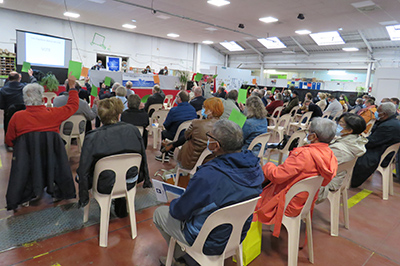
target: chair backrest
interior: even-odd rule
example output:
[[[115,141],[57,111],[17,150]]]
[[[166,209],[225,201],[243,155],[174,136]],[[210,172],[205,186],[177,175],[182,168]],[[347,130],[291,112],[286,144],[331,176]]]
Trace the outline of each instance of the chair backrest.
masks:
[[[271,133],[264,133],[254,138],[250,144],[248,148],[248,150],[252,150],[254,147],[255,146],[260,143],[261,145],[261,147],[258,156],[260,159],[264,154],[265,148],[268,143],[269,140],[271,136]]]
[[[284,214],[285,212],[287,207],[293,197],[302,192],[308,192],[308,196],[307,200],[302,209],[299,215],[301,218],[305,218],[305,215],[310,211],[313,200],[315,196],[323,181],[323,177],[319,176],[313,176],[315,177],[310,177],[302,180],[298,182],[293,185],[292,186],[286,194],[285,199],[285,207]]]
[[[356,113],[357,110],[355,109],[351,109],[353,110],[349,111],[349,113]]]
[[[94,191],[98,193],[97,191],[98,180],[100,173],[106,170],[112,170],[115,174],[115,182],[112,190],[111,197],[117,197],[125,194],[127,190],[126,181],[126,175],[129,169],[135,166],[137,167],[139,173],[142,157],[140,154],[134,153],[127,153],[121,154],[108,156],[101,159],[95,164],[93,179],[93,187]]]
[[[322,118],[329,118],[329,117],[331,113],[331,111],[325,111],[323,114]]]
[[[224,253],[232,253],[237,250],[238,246],[239,246],[243,227],[246,221],[253,212],[258,201],[260,197],[257,197],[252,199],[242,202],[225,207],[217,210],[208,216],[192,246],[193,249],[202,252],[204,244],[208,236],[214,228],[218,227],[219,225],[228,224],[232,225],[232,231],[224,251]],[[197,262],[201,265],[207,265],[199,261]]]
[[[336,121],[338,117],[339,117],[343,114],[343,110],[339,110],[341,111],[338,111],[334,117],[333,116],[332,121]]]
[[[276,130],[279,127],[284,127],[284,129],[287,129],[289,124],[290,124],[291,119],[291,115],[290,114],[286,114],[282,116],[281,116],[275,126]]]
[[[383,161],[390,153],[394,152],[394,154],[391,159],[389,164],[387,165],[390,166],[392,164],[395,159],[397,153],[400,147],[400,142],[398,143],[396,143],[388,147],[383,154],[382,153],[381,159],[379,163],[379,167],[381,165]]]
[[[272,114],[271,117],[274,117],[279,118],[281,115],[281,113],[284,108],[283,106],[280,106],[276,108],[275,109]]]
[[[306,131],[302,130],[300,130],[293,133],[290,138],[286,144],[280,152],[284,154],[288,155],[290,151],[289,150],[290,147],[293,141],[295,141],[297,138],[298,140],[298,145],[295,147],[299,147],[303,145],[305,137],[306,137]]]
[[[340,164],[338,166],[337,174],[342,172],[345,171],[346,171],[346,173],[341,186],[340,189],[341,190],[346,189],[348,184],[349,183],[352,176],[353,170],[358,157],[357,157],[352,160],[348,162]]]
[[[56,96],[57,98],[57,94],[53,92],[45,92],[44,91],[43,96],[42,98],[47,100],[46,107],[52,107],[52,101]]]
[[[170,108],[172,107],[172,103],[173,95],[166,95],[164,101],[163,106],[164,104],[164,108]]]
[[[152,123],[156,123],[155,122],[157,119],[159,126],[162,126],[167,116],[169,111],[168,110],[160,109],[158,110],[157,110],[152,114],[151,119]]]
[[[76,114],[78,115],[73,115],[66,120],[62,122],[60,129],[60,134],[63,139],[64,139],[64,136],[68,136],[68,137],[73,136],[77,136],[81,135],[85,133],[86,124],[86,120],[85,116],[81,114]],[[68,135],[65,134],[64,131],[64,127],[69,124],[72,124],[72,129],[70,134]],[[81,132],[80,128],[84,129]],[[79,126],[82,125],[82,127]]]
[[[304,124],[307,125],[310,121],[311,117],[313,113],[313,111],[309,111],[309,112],[304,113],[299,122],[300,124]]]
[[[143,136],[144,128],[143,126],[136,126],[140,132],[141,136]]]
[[[298,113],[297,112],[300,108],[300,106],[296,106],[292,108],[290,112],[291,116],[292,117],[296,117],[294,116]]]
[[[149,107],[148,112],[149,114],[151,110],[152,110],[156,111],[161,109],[163,108],[163,104],[151,104]]]
[[[202,111],[203,110],[200,110],[195,113],[199,116],[199,119],[202,119],[203,118]]]
[[[206,157],[210,155],[211,154],[213,153],[206,148],[201,154],[192,170],[190,173],[190,174],[194,175],[197,170],[198,167],[202,165]]]
[[[180,125],[177,130],[175,135],[173,141],[174,142],[178,140],[180,135],[182,131],[188,129],[192,122],[192,120],[187,120],[189,121],[186,121],[180,124]]]

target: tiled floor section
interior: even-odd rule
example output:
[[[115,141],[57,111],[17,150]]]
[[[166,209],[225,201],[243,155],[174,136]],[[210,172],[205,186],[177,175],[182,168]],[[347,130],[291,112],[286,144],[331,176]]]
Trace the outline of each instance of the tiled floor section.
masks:
[[[324,202],[316,207],[313,219],[313,230],[315,261],[314,265],[379,266],[400,266],[400,213],[399,209],[400,197],[400,184],[395,181],[395,194],[387,201],[382,201],[381,178],[377,173],[361,188],[349,190],[349,197],[353,196],[364,188],[372,190],[372,194],[350,209],[350,230],[346,230],[341,223],[340,230],[340,236],[332,238],[329,234],[330,227],[329,218],[329,202]],[[138,233],[136,240],[131,240],[129,218],[110,220],[108,247],[102,248],[98,246],[98,235],[99,225],[95,225],[38,242],[32,243],[0,253],[0,265],[100,265],[116,265],[159,266],[158,257],[166,255],[167,245],[152,222],[152,215],[156,207],[151,207],[136,213]],[[273,237],[267,227],[263,227],[262,254],[252,262],[250,266],[270,265],[275,266],[287,265],[287,237],[286,230],[282,230],[280,239]],[[0,146],[0,154],[2,165],[0,172],[0,206],[5,206],[5,197],[11,160],[11,153],[6,152],[4,146]],[[66,203],[66,200],[52,205],[51,197],[45,197],[35,205],[21,209],[15,213],[0,208],[0,220],[12,215],[19,215]],[[152,141],[150,137],[148,151],[149,170],[152,176],[159,168],[171,169],[175,166],[174,161],[165,165],[155,161],[153,156],[159,153],[152,149]],[[308,252],[306,247],[299,251],[299,265],[311,265],[307,258]],[[71,167],[75,173],[79,157],[75,146],[74,155],[71,159]],[[236,265],[231,259],[227,259],[225,265]],[[302,233],[300,243],[304,246],[304,227]]]

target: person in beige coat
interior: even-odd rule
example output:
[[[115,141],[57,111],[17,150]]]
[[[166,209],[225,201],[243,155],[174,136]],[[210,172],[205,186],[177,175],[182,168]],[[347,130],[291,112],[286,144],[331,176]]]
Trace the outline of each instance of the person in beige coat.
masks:
[[[345,113],[339,119],[337,130],[337,134],[338,138],[331,143],[329,147],[330,147],[337,159],[339,165],[350,161],[354,159],[363,155],[366,151],[365,144],[369,141],[360,135],[366,128],[366,124],[363,118],[357,114]],[[327,198],[329,191],[334,191],[339,190],[343,182],[346,172],[344,171],[337,174],[328,185],[320,188],[317,203],[321,202]]]
[[[326,94],[324,93],[318,93],[318,97],[320,100],[315,104],[317,105],[322,109],[320,110],[324,111],[327,105],[326,98]]]

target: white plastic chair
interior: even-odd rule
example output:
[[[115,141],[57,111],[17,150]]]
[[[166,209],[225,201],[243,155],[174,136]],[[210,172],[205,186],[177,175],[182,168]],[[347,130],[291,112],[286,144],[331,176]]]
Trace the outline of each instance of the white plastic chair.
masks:
[[[144,128],[143,126],[136,126],[140,132],[141,136],[143,136]]]
[[[157,110],[152,114],[151,119],[152,123],[151,124],[153,135],[153,147],[155,150],[159,141],[161,144],[161,132],[163,128],[163,124],[168,114],[169,110],[165,110],[162,109],[158,110]]]
[[[112,199],[124,197],[126,198],[130,218],[132,239],[135,239],[137,235],[136,219],[135,214],[135,208],[134,204],[136,191],[136,186],[129,190],[127,190],[126,175],[127,171],[132,167],[136,166],[139,172],[142,157],[140,154],[132,153],[128,153],[124,154],[121,154],[104,157],[97,162],[95,166],[93,178],[93,186],[91,190],[91,194],[96,200],[100,206],[101,213],[100,216],[100,230],[99,245],[102,247],[107,247],[108,239],[108,234],[110,211],[111,203]],[[100,194],[97,189],[99,174],[106,170],[112,170],[115,174],[115,183],[113,188],[111,194]],[[84,209],[84,222],[88,222],[89,212],[89,203]]]
[[[257,144],[261,144],[261,147],[257,156],[258,157],[260,158],[260,163],[262,167],[264,164],[264,154],[266,146],[271,136],[271,133],[264,133],[262,134],[261,134],[255,138],[254,138],[247,149],[251,151]]]
[[[193,120],[189,120],[187,121],[186,121],[180,124],[180,125],[177,130],[173,140],[172,141],[172,142],[176,142],[178,140],[180,135],[182,131],[188,129],[191,124]],[[165,158],[165,154],[167,153],[163,153],[162,156],[162,163],[164,163]]]
[[[333,116],[332,121],[336,122],[339,117],[343,114],[343,110],[339,111],[338,111],[334,117]]]
[[[291,118],[290,114],[286,114],[282,116],[281,116],[277,123],[273,126],[268,126],[268,131],[271,132],[271,131],[277,134],[278,136],[278,142],[282,140],[285,133],[287,132],[288,126],[291,120]]]
[[[289,113],[291,116],[291,122],[294,122],[297,114],[297,112],[300,108],[300,106],[297,106],[293,107]]]
[[[298,254],[299,246],[300,230],[301,220],[305,220],[306,226],[307,237],[307,241],[309,256],[309,262],[314,263],[313,241],[312,234],[311,212],[310,211],[312,204],[314,198],[316,194],[322,183],[323,179],[320,175],[304,179],[294,184],[289,190],[286,194],[285,199],[285,212],[288,205],[294,196],[301,192],[308,192],[308,198],[299,215],[295,217],[287,217],[284,213],[282,223],[286,227],[288,234],[288,266],[296,266],[298,262]]]
[[[202,227],[192,246],[188,246],[171,237],[169,245],[166,266],[171,266],[172,262],[175,245],[178,244],[195,260],[201,265],[212,266],[223,266],[226,258],[236,255],[237,263],[238,265],[243,266],[242,244],[240,242],[243,227],[246,221],[253,212],[260,197],[257,197],[252,199],[225,207],[216,211],[209,215]],[[206,240],[211,231],[218,226],[225,224],[232,224],[232,231],[224,251],[221,255],[214,255],[208,256],[203,253],[203,247]]]
[[[279,119],[284,108],[283,106],[280,106],[275,109],[270,117],[267,117],[268,120],[268,124],[271,126],[276,125],[276,124]]]
[[[69,160],[70,156],[70,153],[71,141],[73,138],[77,138],[78,148],[79,152],[81,152],[81,149],[84,141],[85,135],[86,125],[86,121],[87,121],[84,115],[79,114],[77,115],[73,115],[66,120],[62,122],[60,129],[60,135],[65,142],[66,142],[65,146],[68,158]],[[72,123],[72,127],[71,131],[69,135],[64,134],[64,129],[65,125],[70,124]],[[80,125],[82,125],[82,131],[80,131]]]
[[[149,114],[151,110],[158,111],[156,110],[161,110],[163,108],[163,104],[151,104],[149,107],[148,112]]]
[[[345,163],[340,164],[338,167],[337,173],[340,173],[346,170],[346,174],[343,180],[341,187],[336,191],[329,191],[327,198],[329,200],[330,204],[331,235],[332,236],[338,236],[339,232],[340,199],[342,195],[343,211],[345,224],[345,228],[349,230],[349,211],[347,201],[348,203],[348,197],[347,188],[352,176],[354,166],[357,160],[357,157],[353,160]]]
[[[325,111],[323,114],[322,118],[329,118],[331,114],[331,111]]]
[[[298,145],[295,147],[299,147],[303,146],[306,135],[306,132],[302,130],[301,130],[293,133],[286,144],[282,150],[276,148],[270,149],[269,150],[268,158],[268,162],[270,161],[270,157],[273,152],[278,152],[279,154],[278,165],[282,164],[283,159],[283,155],[284,155],[288,156],[290,152],[289,149],[293,141],[296,141],[294,140],[298,139]]]
[[[289,128],[293,130],[293,132],[294,132],[300,128],[300,130],[304,130],[308,128],[310,120],[313,113],[314,112],[310,111],[303,114],[298,122],[291,122],[289,126],[291,127]]]
[[[44,92],[42,98],[45,99],[43,98],[47,99],[46,107],[53,107],[53,106],[52,102],[55,97],[57,97],[57,94],[53,92]]]
[[[173,101],[172,100],[174,96],[172,95],[166,95],[164,100],[163,107],[164,105],[164,109],[171,109],[173,105]]]
[[[194,175],[196,172],[198,167],[203,164],[204,161],[207,156],[211,154],[211,152],[206,148],[201,154],[197,161],[195,165],[192,169],[189,169],[181,168],[178,163],[178,166],[175,178],[175,184],[177,187],[179,180],[180,174],[181,172],[185,173],[189,173],[190,175]]]
[[[203,116],[201,112],[203,110],[200,110],[195,113],[199,116],[199,119],[203,119]]]
[[[396,143],[388,147],[383,154],[379,163],[379,165],[376,171],[380,172],[382,176],[383,201],[384,200],[388,200],[389,196],[394,194],[393,187],[393,178],[392,173],[395,168],[395,159],[398,151],[400,147],[400,143]],[[382,167],[381,164],[388,154],[393,153],[394,151],[394,154],[390,162],[386,167]]]

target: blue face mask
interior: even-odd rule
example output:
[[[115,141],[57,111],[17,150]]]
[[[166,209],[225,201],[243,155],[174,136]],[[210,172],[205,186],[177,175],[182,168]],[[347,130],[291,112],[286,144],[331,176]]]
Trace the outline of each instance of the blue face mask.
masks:
[[[375,117],[377,121],[380,119],[378,111],[375,112]]]
[[[337,127],[336,132],[336,136],[342,136],[342,132],[341,132],[343,129],[343,127],[338,124]]]
[[[100,66],[103,64],[100,62],[97,64]]]
[[[293,94],[290,94],[290,97],[293,98]]]
[[[366,108],[366,105],[364,104],[363,103],[362,108]]]
[[[205,118],[207,118],[207,114],[205,114],[205,108],[202,108],[201,113],[201,115]]]

